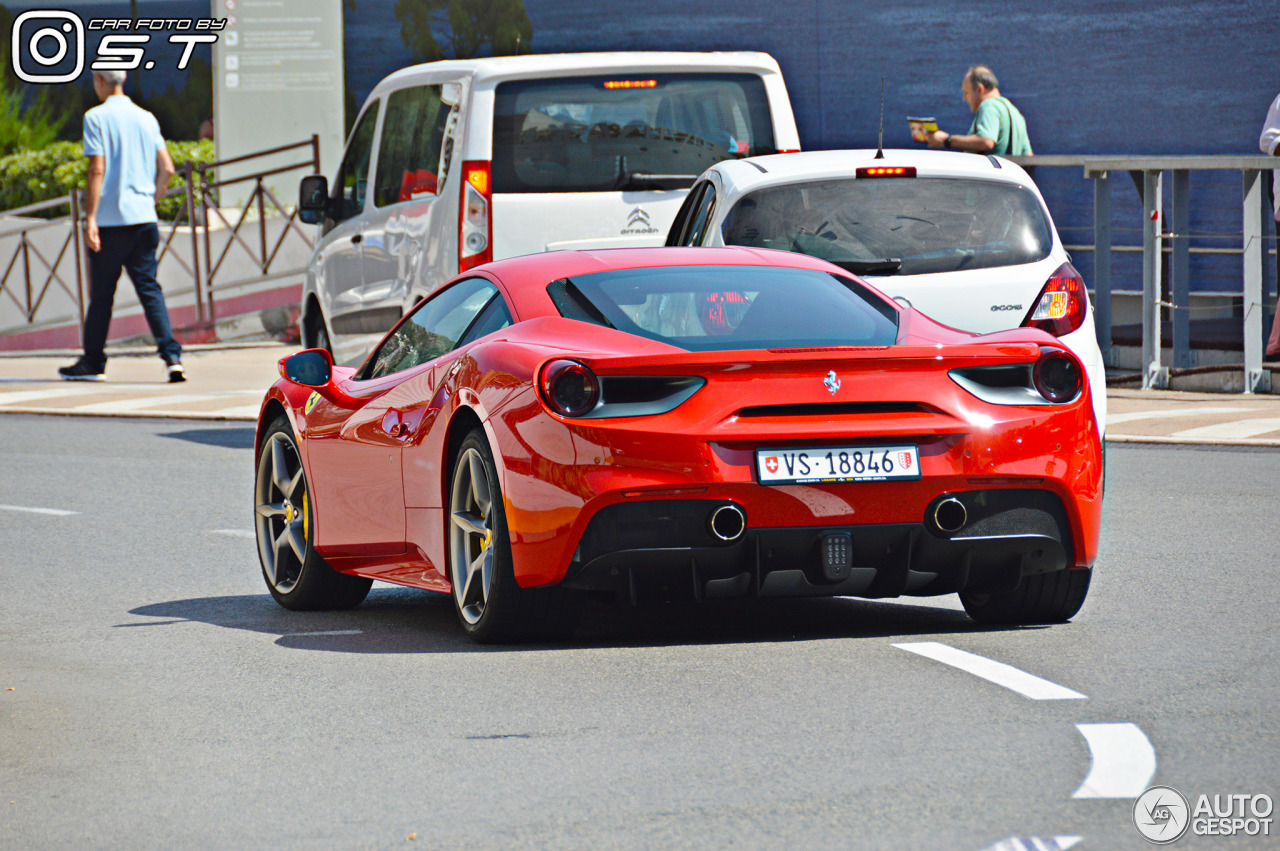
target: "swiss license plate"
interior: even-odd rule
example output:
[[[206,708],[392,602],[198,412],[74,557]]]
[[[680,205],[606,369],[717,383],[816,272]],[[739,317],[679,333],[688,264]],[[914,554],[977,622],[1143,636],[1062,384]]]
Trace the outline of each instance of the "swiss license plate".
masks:
[[[897,445],[893,446],[851,446],[762,449],[756,451],[757,473],[761,484],[794,484],[860,481],[911,480],[920,479],[918,448],[914,445]]]

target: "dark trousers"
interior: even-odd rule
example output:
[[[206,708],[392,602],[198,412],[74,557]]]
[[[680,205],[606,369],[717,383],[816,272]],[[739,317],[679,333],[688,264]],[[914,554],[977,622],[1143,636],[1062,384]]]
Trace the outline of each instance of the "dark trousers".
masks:
[[[100,369],[107,363],[104,350],[111,319],[116,289],[122,269],[129,274],[160,355],[168,363],[179,362],[182,350],[180,344],[173,338],[170,321],[163,293],[156,279],[157,265],[156,252],[160,240],[158,227],[154,222],[134,225],[99,228],[101,248],[98,252],[88,251],[90,278],[90,302],[86,316],[83,336],[86,365]]]

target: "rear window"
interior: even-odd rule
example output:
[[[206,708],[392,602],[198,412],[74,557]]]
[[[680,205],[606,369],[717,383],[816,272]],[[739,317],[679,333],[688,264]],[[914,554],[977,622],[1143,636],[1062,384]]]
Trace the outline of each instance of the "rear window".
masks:
[[[782,249],[816,256],[860,274],[921,274],[997,267],[1035,262],[1048,256],[1052,246],[1050,226],[1039,200],[1028,190],[1018,185],[991,181],[924,177],[846,179],[786,185],[758,190],[740,199],[725,218],[722,231],[725,244]]]
[[[495,193],[606,191],[685,188],[710,165],[725,159],[775,153],[772,122],[763,81],[752,74],[627,74],[621,75],[509,81],[496,88],[492,166]]]
[[[607,326],[692,351],[715,351],[843,346],[885,346],[894,343],[897,333],[897,310],[854,280],[814,270],[732,266],[698,266],[623,270],[582,275],[555,281],[547,289],[562,316]]]

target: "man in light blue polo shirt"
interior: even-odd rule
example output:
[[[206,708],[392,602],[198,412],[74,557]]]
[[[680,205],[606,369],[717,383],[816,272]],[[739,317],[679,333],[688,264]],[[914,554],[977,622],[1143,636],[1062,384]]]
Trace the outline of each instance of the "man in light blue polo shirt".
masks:
[[[58,369],[64,380],[103,381],[106,361],[104,349],[110,324],[115,292],[122,269],[128,271],[171,383],[185,381],[180,344],[174,339],[162,290],[156,279],[159,234],[155,206],[164,196],[175,170],[154,115],[136,105],[123,93],[124,71],[94,71],[93,86],[102,104],[85,113],[83,129],[85,153],[88,157],[86,238],[89,249],[90,297],[83,333],[84,355],[72,366]]]

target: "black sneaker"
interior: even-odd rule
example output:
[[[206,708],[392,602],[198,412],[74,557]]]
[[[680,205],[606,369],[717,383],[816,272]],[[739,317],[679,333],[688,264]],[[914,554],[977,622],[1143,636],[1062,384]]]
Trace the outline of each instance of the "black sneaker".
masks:
[[[82,358],[71,366],[59,368],[58,372],[62,379],[70,381],[105,381],[104,367],[93,368],[88,366]]]
[[[184,368],[180,362],[175,362],[167,365],[168,383],[178,383],[187,381]]]

